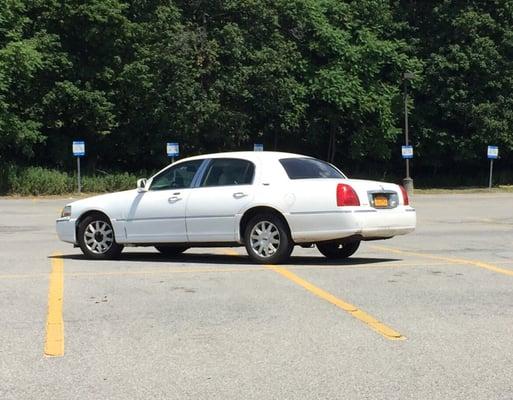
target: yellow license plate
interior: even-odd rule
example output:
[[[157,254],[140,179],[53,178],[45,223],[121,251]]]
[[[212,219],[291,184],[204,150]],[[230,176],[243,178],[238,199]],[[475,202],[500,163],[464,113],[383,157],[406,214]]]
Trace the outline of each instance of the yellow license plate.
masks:
[[[378,196],[374,198],[374,203],[375,207],[388,207],[388,200],[386,197]]]

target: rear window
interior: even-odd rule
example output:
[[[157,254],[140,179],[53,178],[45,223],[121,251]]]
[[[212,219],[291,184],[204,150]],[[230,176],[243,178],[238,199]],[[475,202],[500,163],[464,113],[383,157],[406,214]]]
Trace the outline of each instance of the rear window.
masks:
[[[331,165],[321,160],[310,158],[287,158],[285,159],[280,159],[280,161],[290,179],[312,179],[329,178],[344,179],[345,177]]]

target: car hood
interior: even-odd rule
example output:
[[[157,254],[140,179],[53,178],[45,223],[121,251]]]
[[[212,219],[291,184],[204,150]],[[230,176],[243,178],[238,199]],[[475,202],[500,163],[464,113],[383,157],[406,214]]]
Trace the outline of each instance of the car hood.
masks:
[[[138,193],[137,188],[132,190],[130,190],[98,195],[78,200],[68,204],[71,206],[73,217],[77,217],[84,212],[92,209],[104,212],[105,213],[110,216],[112,215],[112,210],[116,209],[118,210],[123,209],[122,205],[132,200]]]

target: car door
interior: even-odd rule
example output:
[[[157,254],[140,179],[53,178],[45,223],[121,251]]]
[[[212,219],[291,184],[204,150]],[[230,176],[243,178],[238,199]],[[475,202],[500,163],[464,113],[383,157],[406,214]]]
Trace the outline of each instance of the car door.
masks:
[[[186,242],[187,240],[185,217],[186,204],[191,191],[191,185],[201,165],[204,160],[192,160],[171,166],[154,177],[150,183],[148,190],[138,193],[127,212],[126,225],[126,231],[128,242],[141,243]]]
[[[235,236],[236,229],[235,224],[237,220],[236,216],[250,203],[254,196],[254,188],[253,183],[255,172],[255,165],[248,160],[233,158],[217,158],[210,160],[197,187],[191,191],[187,202],[186,215],[187,236],[190,242],[229,242],[238,240]]]

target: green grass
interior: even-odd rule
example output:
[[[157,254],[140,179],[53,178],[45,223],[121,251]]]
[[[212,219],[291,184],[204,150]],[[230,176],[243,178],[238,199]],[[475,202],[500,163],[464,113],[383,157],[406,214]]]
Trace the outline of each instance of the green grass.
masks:
[[[483,187],[467,187],[445,188],[429,188],[415,189],[414,192],[416,194],[455,194],[478,193],[513,193],[513,185],[499,185],[493,187],[490,189]]]
[[[76,175],[55,170],[36,167],[19,168],[14,166],[7,166],[0,169],[0,194],[7,195],[29,196],[50,195],[62,195],[77,192],[77,179]],[[100,193],[126,190],[135,188],[138,176],[130,174],[126,173],[114,173],[98,175],[86,175],[82,177],[82,191],[92,193]]]

